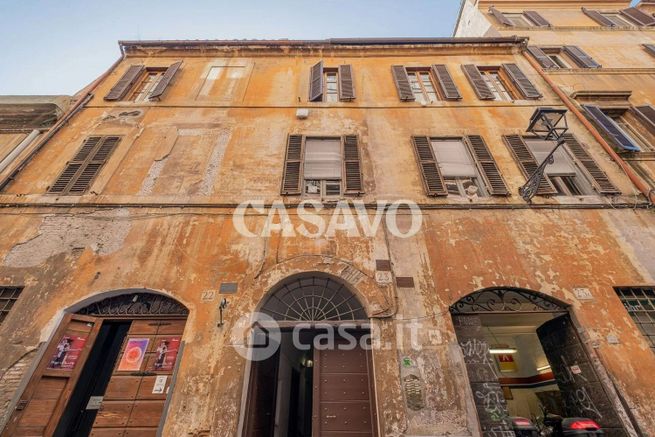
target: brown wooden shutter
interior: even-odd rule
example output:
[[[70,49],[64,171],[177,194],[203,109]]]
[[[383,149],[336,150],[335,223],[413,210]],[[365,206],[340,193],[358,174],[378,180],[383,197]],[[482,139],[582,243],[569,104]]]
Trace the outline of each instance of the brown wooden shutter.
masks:
[[[513,22],[507,18],[504,14],[492,6],[489,10],[489,12],[502,24],[508,26],[514,26]]]
[[[313,102],[322,101],[323,97],[323,91],[324,87],[323,82],[323,61],[320,61],[311,68],[310,73],[309,101]]]
[[[442,64],[436,64],[431,66],[432,72],[437,81],[444,96],[448,100],[458,100],[463,99],[453,79],[448,70],[447,66]]]
[[[615,27],[615,24],[610,20],[601,14],[599,11],[595,10],[591,10],[584,7],[583,6],[582,10],[585,14],[603,26],[614,27]]]
[[[104,100],[113,101],[121,100],[132,87],[140,76],[145,67],[142,65],[131,65],[124,74],[105,97]]]
[[[534,156],[523,139],[520,135],[507,135],[502,137],[512,153],[522,172],[527,179],[537,170],[538,164]],[[557,194],[557,191],[547,177],[548,176],[544,175],[537,191],[537,195],[544,195]]]
[[[534,23],[536,25],[542,27],[548,27],[552,25],[542,16],[542,15],[535,11],[524,11],[524,15],[528,17],[528,19]]]
[[[601,65],[599,64],[585,52],[577,46],[564,46],[563,49],[580,67],[585,68],[601,68]]]
[[[355,135],[346,135],[343,139],[343,147],[345,186],[345,194],[359,194],[363,192],[363,184],[361,168],[361,161],[358,141],[358,137]]]
[[[151,99],[160,98],[163,94],[169,85],[182,64],[182,60],[173,64],[168,68],[155,88],[151,93],[149,97]]]
[[[461,65],[465,74],[479,99],[484,100],[494,100],[495,96],[482,77],[482,76],[476,65],[471,64]]]
[[[653,56],[655,56],[655,44],[645,44],[643,45],[647,52]]]
[[[120,141],[120,137],[112,136],[106,137],[91,137],[87,138],[80,149],[66,167],[49,190],[50,193],[67,194],[82,194],[87,190]]]
[[[626,16],[632,21],[642,26],[650,26],[655,25],[655,17],[648,14],[634,7],[632,7],[620,11],[622,15]]]
[[[351,101],[355,99],[354,81],[352,65],[346,64],[338,66],[339,93],[339,99],[343,101]]]
[[[587,175],[588,179],[599,193],[604,194],[621,194],[620,192],[609,179],[604,171],[602,170],[588,153],[582,144],[578,142],[574,135],[567,133],[563,137],[569,150],[573,155],[579,165]]]
[[[424,136],[414,136],[412,139],[415,152],[423,180],[425,189],[428,196],[447,196],[448,193],[433,150],[428,137]]]
[[[526,48],[530,54],[535,58],[544,69],[558,69],[559,67],[540,47],[530,46]]]
[[[649,130],[651,132],[655,135],[655,107],[648,105],[643,106],[634,107],[635,112]]]
[[[407,72],[404,66],[400,65],[392,65],[392,72],[396,87],[401,101],[414,101],[415,97],[412,91]]]
[[[488,148],[482,136],[472,135],[466,137],[467,144],[476,162],[479,171],[484,178],[487,189],[491,195],[500,196],[508,196],[509,192],[495,161]]]
[[[526,99],[541,99],[542,95],[535,86],[517,65],[512,63],[503,64],[504,69],[516,87]]]
[[[287,145],[285,159],[281,194],[286,195],[300,195],[302,191],[301,181],[302,183],[302,170],[303,148],[304,143],[302,135],[289,135]]]

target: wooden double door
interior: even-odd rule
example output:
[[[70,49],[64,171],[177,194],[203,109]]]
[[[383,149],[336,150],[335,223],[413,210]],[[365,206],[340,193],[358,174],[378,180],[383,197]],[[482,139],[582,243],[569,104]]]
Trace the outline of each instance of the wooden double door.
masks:
[[[46,350],[3,432],[1,437],[51,436],[144,437],[155,436],[162,420],[165,404],[181,349],[181,339],[186,319],[108,319],[78,315],[67,315]]]
[[[370,347],[364,348],[358,345],[353,348],[340,349],[345,342],[336,341],[334,347],[327,349],[313,349],[311,356],[313,366],[303,370],[310,373],[311,382],[306,389],[311,398],[308,402],[304,402],[300,409],[307,409],[306,417],[289,417],[289,422],[303,423],[310,422],[310,426],[295,426],[291,423],[288,430],[297,429],[290,437],[377,437],[377,421],[371,352]],[[243,435],[247,437],[273,437],[278,424],[275,422],[286,418],[280,418],[278,402],[282,401],[277,392],[283,392],[279,378],[280,352],[269,359],[252,364],[246,417]]]

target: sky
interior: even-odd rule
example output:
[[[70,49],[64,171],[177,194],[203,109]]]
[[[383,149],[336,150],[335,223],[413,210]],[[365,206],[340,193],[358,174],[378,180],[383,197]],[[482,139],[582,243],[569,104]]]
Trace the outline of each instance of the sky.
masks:
[[[0,0],[0,95],[15,94],[73,94],[102,74],[120,56],[117,40],[150,39],[321,39],[333,37],[434,37],[451,36],[461,0],[185,0]]]
[[[117,40],[150,39],[321,39],[333,37],[424,37],[451,36],[461,0],[267,0],[103,0],[0,0],[0,51],[3,61],[0,65],[0,95],[15,94],[73,94],[102,74],[120,55]]]

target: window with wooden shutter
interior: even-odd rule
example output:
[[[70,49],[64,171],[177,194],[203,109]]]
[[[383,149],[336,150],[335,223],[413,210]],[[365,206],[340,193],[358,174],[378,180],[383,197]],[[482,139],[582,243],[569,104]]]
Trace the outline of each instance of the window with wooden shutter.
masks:
[[[141,75],[145,68],[143,65],[131,65],[128,69],[105,97],[104,99],[108,101],[114,101],[121,100],[134,85]]]
[[[644,44],[643,46],[648,53],[653,56],[655,56],[655,44]]]
[[[524,11],[525,16],[537,26],[542,27],[548,27],[552,25],[542,16],[542,15],[535,11]]]
[[[443,97],[447,100],[458,100],[462,99],[461,94],[448,70],[447,66],[442,64],[436,64],[431,67],[432,72],[438,83]]]
[[[593,68],[591,69],[601,68],[601,65],[597,63],[594,59],[581,49],[576,46],[564,46],[563,49],[573,60],[579,67],[586,68]]]
[[[595,21],[603,26],[613,27],[616,25],[612,21],[604,16],[601,12],[596,10],[592,10],[582,7],[583,14],[584,13]]]
[[[514,26],[514,23],[501,12],[497,9],[493,7],[492,6],[489,10],[489,11],[500,23],[506,26]]]
[[[503,67],[512,82],[525,99],[539,99],[543,96],[534,85],[517,65],[512,63],[503,64]]]
[[[411,87],[407,72],[404,66],[400,65],[393,65],[391,68],[395,84],[401,101],[414,101],[415,97]]]
[[[621,14],[627,17],[632,21],[637,24],[643,26],[651,26],[655,25],[655,17],[646,13],[635,7],[631,7],[620,11]]]
[[[339,99],[342,101],[351,101],[355,99],[354,81],[352,65],[346,64],[338,66],[339,93]]]
[[[428,196],[448,196],[443,177],[441,173],[428,137],[424,136],[414,136],[412,139],[416,158],[420,169],[425,190]]]
[[[624,150],[633,152],[640,151],[640,148],[632,142],[630,138],[617,126],[615,122],[602,111],[602,109],[597,106],[589,105],[582,105],[591,120],[610,140],[615,146]]]
[[[162,77],[157,84],[149,94],[149,99],[161,98],[164,93],[178,71],[182,64],[182,60],[173,64],[167,68]]]
[[[510,194],[495,161],[492,156],[486,143],[481,136],[474,135],[466,136],[466,141],[470,151],[474,158],[478,167],[479,171],[483,178],[489,194],[496,196],[507,196]]]
[[[120,141],[120,137],[116,136],[95,136],[87,138],[72,160],[68,162],[65,168],[53,185],[49,188],[49,193],[78,195],[83,193],[89,188],[101,169],[108,160]]]
[[[537,160],[523,139],[520,135],[506,135],[502,137],[512,154],[526,179],[526,180],[537,170],[538,166]],[[557,194],[557,190],[555,188],[550,182],[547,176],[544,176],[541,181],[537,193],[539,195],[550,195]]]
[[[545,52],[541,48],[533,46],[526,47],[528,51],[537,61],[544,69],[556,69],[560,68],[558,64]]]
[[[649,131],[655,136],[655,107],[648,105],[638,106],[634,108],[637,115],[644,124]],[[655,144],[653,144],[653,148],[655,148]]]
[[[284,166],[281,195],[301,195],[301,187],[302,163],[304,155],[303,150],[303,135],[289,135],[288,138]]]
[[[472,64],[466,64],[461,67],[479,99],[484,100],[495,100],[496,97],[492,91],[487,84],[477,66]]]
[[[601,194],[620,194],[620,191],[616,187],[609,179],[606,174],[597,164],[585,149],[583,145],[577,140],[573,134],[567,133],[563,137],[566,141],[566,146],[572,154],[579,165],[585,172],[588,179],[592,184],[597,192]]]
[[[343,156],[345,180],[345,192],[348,194],[359,194],[363,193],[363,186],[361,166],[361,159],[358,141],[358,137],[355,135],[347,135],[343,137],[343,148],[344,146]]]
[[[324,86],[323,81],[323,61],[320,61],[311,68],[310,73],[310,78],[309,101],[314,102],[322,101],[323,97]]]

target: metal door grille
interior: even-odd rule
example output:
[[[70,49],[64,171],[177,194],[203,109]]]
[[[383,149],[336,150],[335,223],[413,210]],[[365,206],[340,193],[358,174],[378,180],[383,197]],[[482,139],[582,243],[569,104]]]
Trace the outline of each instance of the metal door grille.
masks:
[[[275,290],[263,305],[261,312],[266,313],[276,320],[283,321],[305,321],[309,322],[330,321],[364,320],[368,318],[363,307],[355,295],[348,290],[345,286],[329,278],[319,277],[310,277],[295,279],[282,285]]]
[[[618,295],[626,309],[635,322],[653,350],[655,351],[655,287],[621,287],[615,289]]]
[[[0,287],[0,325],[7,316],[9,312],[14,305],[20,295],[22,291],[22,287]]]

